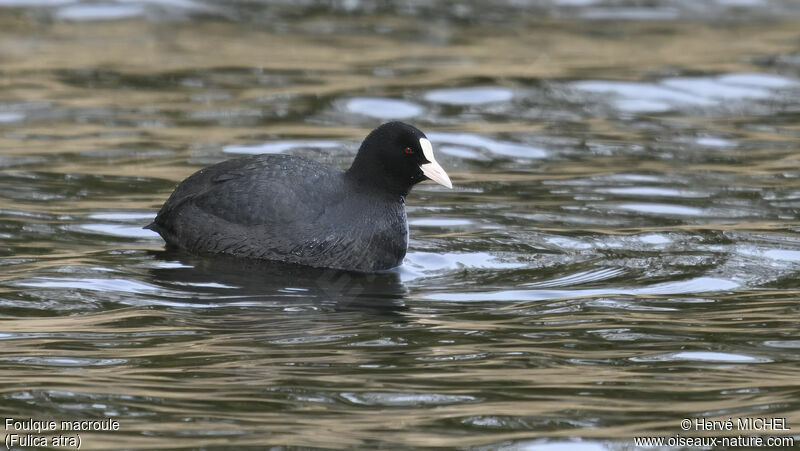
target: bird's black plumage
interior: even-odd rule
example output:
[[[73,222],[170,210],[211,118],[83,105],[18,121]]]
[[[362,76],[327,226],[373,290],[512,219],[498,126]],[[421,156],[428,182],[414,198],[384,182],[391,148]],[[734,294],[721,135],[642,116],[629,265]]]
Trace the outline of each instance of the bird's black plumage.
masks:
[[[401,264],[407,250],[408,228],[404,204],[405,197],[413,185],[429,177],[451,187],[449,178],[434,160],[430,144],[421,131],[405,123],[391,122],[382,125],[369,134],[362,144],[350,169],[346,171],[302,158],[284,155],[259,155],[225,161],[198,171],[179,184],[148,228],[158,232],[170,246],[196,253],[219,253],[240,257],[283,261],[312,266],[368,272],[391,268]]]

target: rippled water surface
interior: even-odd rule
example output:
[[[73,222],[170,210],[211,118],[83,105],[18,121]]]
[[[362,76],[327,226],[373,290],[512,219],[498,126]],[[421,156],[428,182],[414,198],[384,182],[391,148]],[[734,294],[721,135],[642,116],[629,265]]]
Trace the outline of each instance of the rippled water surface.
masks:
[[[703,435],[679,428],[682,418],[784,418],[791,430],[780,433],[800,443],[800,282],[800,6],[792,0],[640,1],[572,0],[488,2],[218,2],[176,0],[101,2],[0,0],[0,410],[5,418],[118,420],[121,430],[83,433],[83,449],[257,449],[278,444],[291,447],[538,449],[631,449],[634,436]],[[454,190],[424,182],[407,199],[411,238],[406,263],[396,272],[368,275],[196,257],[165,251],[158,235],[143,229],[180,179],[206,165],[243,154],[284,152],[346,167],[366,133],[385,120],[406,120],[426,131],[453,180]]]

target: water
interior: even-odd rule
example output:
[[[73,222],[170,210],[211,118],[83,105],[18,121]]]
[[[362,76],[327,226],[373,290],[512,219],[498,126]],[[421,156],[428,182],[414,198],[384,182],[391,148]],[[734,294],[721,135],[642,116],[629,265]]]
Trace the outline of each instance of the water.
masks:
[[[794,1],[577,1],[432,3],[132,1],[0,1],[0,408],[5,418],[45,420],[115,419],[120,430],[82,432],[82,449],[260,449],[271,445],[294,447],[537,449],[631,449],[637,436],[780,435],[800,440],[799,330],[800,210],[800,54],[797,47],[800,10]],[[405,266],[389,274],[365,275],[187,256],[164,251],[160,237],[143,229],[178,182],[202,166],[245,153],[287,153],[346,167],[367,132],[389,118],[410,121],[428,133],[455,185],[452,191],[430,183],[418,185],[407,199],[412,238]],[[681,419],[723,419],[784,418],[791,431],[683,431]]]

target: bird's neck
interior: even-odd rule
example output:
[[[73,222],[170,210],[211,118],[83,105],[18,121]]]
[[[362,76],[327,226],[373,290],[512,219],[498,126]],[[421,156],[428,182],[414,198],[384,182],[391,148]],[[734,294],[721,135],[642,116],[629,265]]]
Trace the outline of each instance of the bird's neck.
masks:
[[[411,188],[408,180],[404,180],[394,176],[388,171],[378,162],[370,162],[359,155],[353,162],[351,166],[345,173],[346,178],[366,188],[371,188],[395,196],[401,196],[404,200]]]

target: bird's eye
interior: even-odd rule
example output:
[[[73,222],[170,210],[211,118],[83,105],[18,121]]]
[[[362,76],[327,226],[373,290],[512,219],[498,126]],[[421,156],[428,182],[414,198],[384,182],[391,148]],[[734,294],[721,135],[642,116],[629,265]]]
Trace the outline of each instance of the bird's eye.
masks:
[[[414,152],[414,150],[410,147],[406,147],[404,150],[405,153],[408,154],[413,154]]]

